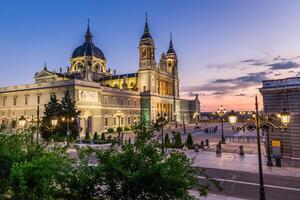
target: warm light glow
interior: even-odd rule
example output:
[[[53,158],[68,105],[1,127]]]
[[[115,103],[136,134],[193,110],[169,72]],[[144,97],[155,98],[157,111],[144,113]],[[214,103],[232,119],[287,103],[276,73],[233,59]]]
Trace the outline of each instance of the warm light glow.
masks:
[[[289,113],[285,111],[281,113],[280,112],[280,117],[281,123],[285,124],[283,125],[286,126],[290,123],[290,113]]]
[[[21,128],[25,126],[26,122],[26,120],[24,116],[21,116],[20,120],[19,118],[19,125]]]
[[[244,111],[240,111],[240,113],[239,111],[240,115],[245,115],[247,113]]]
[[[58,123],[58,119],[57,118],[53,118],[51,121],[52,126],[55,127],[56,127]]]
[[[230,124],[235,125],[237,122],[237,116],[234,112],[233,109],[229,115],[228,114],[228,119],[230,123]]]

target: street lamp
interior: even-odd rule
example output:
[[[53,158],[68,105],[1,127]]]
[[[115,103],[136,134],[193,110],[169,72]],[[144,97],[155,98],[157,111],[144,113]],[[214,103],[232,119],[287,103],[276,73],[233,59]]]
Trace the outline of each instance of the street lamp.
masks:
[[[26,118],[23,116],[22,115],[19,119],[19,125],[21,128],[25,128],[24,127],[26,123]]]
[[[247,113],[244,111],[240,111],[239,114],[241,115],[242,119],[242,124],[244,124],[244,115]],[[245,132],[245,128],[243,128],[243,132]]]
[[[183,133],[186,134],[185,120],[186,114],[185,113],[181,114],[183,115]]]
[[[54,127],[56,127],[58,123],[58,118],[57,117],[53,117],[55,118],[51,119],[51,125]]]
[[[66,120],[67,124],[67,139],[66,137],[67,142],[67,146],[69,146],[69,143],[68,138],[70,134],[70,122],[72,122],[76,119],[73,117],[70,118],[69,113],[67,117],[68,118],[62,117],[62,121],[65,122]],[[55,123],[55,118],[52,122],[51,120],[51,123]],[[56,123],[57,125],[57,122]]]
[[[159,128],[161,128],[161,150],[163,154],[164,152],[164,133],[163,131],[164,127],[168,122],[168,116],[164,113],[165,114],[161,115],[160,114],[157,116],[155,125]]]
[[[118,129],[118,136],[119,142],[121,145],[121,136],[120,138],[121,134],[121,131],[120,133],[121,129],[121,118],[123,115],[123,114],[119,109],[115,115],[118,117],[119,124],[118,127],[117,131]],[[123,134],[122,136],[122,144],[123,142]]]
[[[265,200],[265,194],[263,177],[262,164],[261,154],[260,141],[260,133],[259,135],[260,129],[266,131],[267,141],[267,147],[268,145],[267,152],[268,161],[267,164],[269,166],[273,166],[270,152],[269,137],[269,129],[271,128],[276,129],[281,131],[285,131],[290,121],[290,115],[289,113],[285,111],[276,116],[280,116],[280,121],[282,125],[275,125],[279,118],[275,119],[270,115],[265,114],[259,115],[258,110],[258,106],[257,95],[255,98],[255,105],[256,109],[255,116],[255,122],[254,124],[253,120],[242,125],[242,128],[245,127],[249,130],[251,131],[256,130],[257,134],[257,141],[258,155],[259,173],[260,183],[259,192],[260,200]],[[234,126],[237,122],[237,116],[232,112],[231,112],[228,117],[229,117],[229,121],[233,127],[233,128],[238,130],[241,129],[241,128],[234,128]]]
[[[217,113],[221,120],[221,141],[223,144],[227,144],[226,143],[224,135],[224,127],[223,129],[224,115],[225,117],[227,110],[226,112],[226,108],[225,110],[222,105],[221,105],[219,109],[218,108]]]

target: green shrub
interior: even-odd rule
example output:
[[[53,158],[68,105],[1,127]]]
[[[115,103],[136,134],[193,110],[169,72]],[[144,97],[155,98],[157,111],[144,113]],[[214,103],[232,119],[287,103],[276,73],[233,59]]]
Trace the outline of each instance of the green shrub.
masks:
[[[130,127],[125,127],[124,130],[126,131],[130,131]]]
[[[168,133],[166,133],[165,138],[164,144],[166,148],[170,148],[171,146],[171,144]]]
[[[99,133],[95,132],[93,138],[94,141],[97,141],[99,139],[98,134]]]
[[[84,139],[85,143],[88,143],[90,140],[91,139],[90,136],[88,129],[86,129],[85,136],[85,141]]]
[[[174,143],[174,147],[177,148],[182,148],[183,147],[182,142],[181,136],[179,132],[175,133]]]
[[[105,141],[105,135],[104,131],[101,135],[101,140],[104,141]]]
[[[112,128],[108,128],[107,131],[109,133],[113,133],[114,131],[114,129]]]
[[[117,130],[117,132],[122,132],[123,130],[123,128],[122,127],[118,127]]]
[[[189,133],[186,141],[186,145],[189,149],[193,148],[193,139],[191,134]]]

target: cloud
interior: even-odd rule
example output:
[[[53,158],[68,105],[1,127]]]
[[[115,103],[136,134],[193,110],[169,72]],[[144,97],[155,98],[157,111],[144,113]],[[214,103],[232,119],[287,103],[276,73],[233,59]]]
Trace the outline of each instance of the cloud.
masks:
[[[271,70],[276,70],[289,69],[298,68],[300,66],[299,63],[292,61],[289,61],[285,62],[279,62],[266,65],[267,66],[269,66]]]
[[[213,80],[206,84],[202,85],[191,86],[182,88],[183,91],[196,92],[202,91],[210,92],[211,95],[216,95],[233,93],[237,91],[261,84],[262,80],[264,80],[268,79],[267,74],[269,73],[265,72],[259,72],[255,73],[250,73],[246,75],[235,78],[229,79],[219,79]]]
[[[252,63],[259,62],[259,60],[255,59],[247,59],[245,60],[240,61],[243,63]]]

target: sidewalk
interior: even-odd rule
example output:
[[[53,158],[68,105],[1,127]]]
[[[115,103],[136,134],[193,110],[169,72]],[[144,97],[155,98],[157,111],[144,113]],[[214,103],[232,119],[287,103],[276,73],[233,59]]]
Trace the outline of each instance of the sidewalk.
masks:
[[[196,191],[190,191],[190,194],[196,198],[198,200],[247,200],[245,199],[244,199],[232,197],[225,196],[213,194],[211,193],[209,193],[207,197],[198,197],[198,195]]]
[[[189,158],[193,159],[193,166],[208,168],[221,169],[228,170],[241,171],[253,173],[258,173],[258,159],[257,155],[250,154],[246,154],[242,156],[232,153],[225,153],[217,154],[214,152],[210,152],[204,151],[196,152],[193,150],[189,150],[184,152]],[[277,166],[270,167],[266,166],[266,157],[262,156],[263,169],[263,173],[266,174],[282,176],[287,176],[300,177],[300,168],[290,167],[275,167]]]

